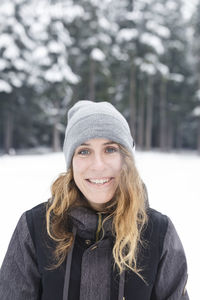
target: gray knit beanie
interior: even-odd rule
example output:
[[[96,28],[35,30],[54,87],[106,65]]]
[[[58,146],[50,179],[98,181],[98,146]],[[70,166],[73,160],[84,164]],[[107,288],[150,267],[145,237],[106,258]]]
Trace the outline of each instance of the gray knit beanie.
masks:
[[[129,126],[126,120],[118,110],[114,108],[114,106],[108,102],[94,102],[85,100],[81,100],[76,103],[68,112],[68,122],[65,134],[65,137],[63,149],[65,157],[66,162],[67,170],[71,167],[71,161],[75,150],[78,146],[90,139],[97,138],[106,138],[112,141],[119,143],[124,146],[133,154],[134,152],[134,142],[130,130]]]

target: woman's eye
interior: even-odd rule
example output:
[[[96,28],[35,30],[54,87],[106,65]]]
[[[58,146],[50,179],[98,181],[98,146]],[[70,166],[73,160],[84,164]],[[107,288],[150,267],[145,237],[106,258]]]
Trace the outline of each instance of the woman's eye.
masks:
[[[108,147],[107,149],[106,147],[106,152],[111,153],[117,152],[118,150],[116,148],[112,147]]]
[[[80,155],[88,155],[89,154],[89,150],[85,149],[81,149],[83,150],[79,150],[78,153]]]

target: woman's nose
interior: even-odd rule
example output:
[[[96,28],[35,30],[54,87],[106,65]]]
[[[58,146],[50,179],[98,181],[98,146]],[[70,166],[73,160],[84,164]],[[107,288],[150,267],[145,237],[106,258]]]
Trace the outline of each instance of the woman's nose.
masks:
[[[97,154],[95,155],[94,156],[92,162],[92,167],[99,170],[99,169],[103,169],[105,165],[105,163],[104,159],[102,155]]]

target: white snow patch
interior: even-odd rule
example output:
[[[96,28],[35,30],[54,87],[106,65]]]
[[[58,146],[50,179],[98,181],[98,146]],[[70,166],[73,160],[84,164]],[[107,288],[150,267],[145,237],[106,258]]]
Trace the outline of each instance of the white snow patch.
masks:
[[[161,63],[156,63],[156,67],[157,69],[163,76],[167,76],[169,74],[169,70],[168,66],[165,65]]]
[[[177,8],[177,3],[173,1],[167,1],[166,4],[166,8],[170,10],[176,10]]]
[[[197,107],[193,110],[192,115],[196,117],[200,117],[200,106],[198,107]]]
[[[46,47],[42,46],[38,46],[33,52],[33,54],[32,54],[34,59],[37,61],[37,60],[41,60],[48,56],[48,52]]]
[[[146,73],[150,75],[155,75],[156,73],[156,69],[153,64],[151,64],[143,62],[140,66],[140,69],[141,71]]]
[[[56,54],[60,53],[65,50],[64,46],[62,44],[55,41],[50,41],[48,44],[48,48],[51,53],[56,53]]]
[[[11,43],[13,44],[11,44],[7,47],[3,53],[3,56],[7,58],[12,60],[18,58],[20,56],[20,52],[18,48],[15,44]]]
[[[128,12],[125,17],[126,17],[127,20],[132,21],[138,22],[142,20],[143,18],[143,14],[142,12],[138,10],[139,11]]]
[[[22,87],[23,83],[23,82],[18,75],[18,78],[14,72],[10,72],[9,75],[10,83],[11,81],[12,85],[18,88]]]
[[[150,20],[152,21],[148,21],[146,25],[147,29],[148,29],[154,32],[159,36],[163,38],[169,38],[170,36],[170,32],[168,28],[159,24],[154,21]]]
[[[57,65],[53,65],[52,68],[46,71],[44,77],[46,80],[52,83],[57,82],[61,82],[63,80],[63,76],[61,71],[58,67]]]
[[[100,17],[98,21],[99,21],[99,24],[102,29],[109,30],[111,26],[110,22],[104,17]]]
[[[198,100],[200,100],[200,89],[196,91],[195,95]]]
[[[129,57],[127,53],[122,53],[120,47],[117,45],[113,45],[112,48],[112,54],[117,60],[122,61],[128,61]]]
[[[91,55],[90,53],[92,59],[96,61],[97,61],[101,62],[105,60],[105,55],[102,50],[99,49],[99,48],[95,48],[91,51]]]
[[[84,10],[83,7],[82,7],[78,5],[73,5],[71,8],[70,6],[65,8],[64,10],[62,7],[62,17],[65,22],[69,23],[73,22],[76,18],[82,18],[86,15]]]
[[[106,34],[102,33],[99,33],[98,35],[98,39],[102,42],[108,45],[110,45],[112,42],[112,40],[110,36]]]
[[[148,32],[144,33],[140,36],[140,40],[142,44],[143,43],[150,46],[151,47],[155,49],[155,50],[158,54],[162,54],[164,53],[164,49],[161,39],[154,35],[150,33],[146,33]]]
[[[76,84],[80,81],[80,77],[73,73],[71,69],[68,65],[65,65],[63,69],[63,73],[65,77],[65,78],[68,82],[72,84]]]
[[[12,92],[12,88],[10,84],[5,81],[1,79],[0,80],[0,92],[11,93]]]
[[[20,58],[17,58],[17,59],[13,61],[13,64],[17,70],[22,70],[20,71],[24,70],[25,71],[29,69],[30,68],[28,63],[26,63],[28,62]]]
[[[14,12],[14,4],[11,2],[3,2],[5,3],[1,3],[0,8],[0,14],[1,16],[5,16],[8,17],[13,16]]]
[[[0,59],[0,69],[1,71],[8,67],[9,65],[8,61],[4,59]]]
[[[170,73],[168,77],[169,77],[170,80],[174,81],[179,83],[184,81],[184,76],[182,74],[174,73]]]
[[[3,33],[2,35],[1,33],[0,44],[0,48],[5,47],[7,47],[14,42],[13,39],[9,34]]]
[[[118,34],[116,40],[119,42],[129,42],[134,39],[138,37],[138,31],[136,29],[132,28],[133,29],[123,28],[125,29],[121,29]]]

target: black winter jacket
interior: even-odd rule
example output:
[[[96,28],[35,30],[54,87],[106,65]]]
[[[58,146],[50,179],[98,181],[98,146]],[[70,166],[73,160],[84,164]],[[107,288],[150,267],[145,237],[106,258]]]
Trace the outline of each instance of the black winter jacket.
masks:
[[[187,279],[187,266],[184,251],[181,242],[171,221],[168,217],[150,208],[147,210],[149,219],[148,224],[143,233],[143,238],[146,242],[138,257],[138,264],[142,269],[142,275],[145,281],[131,271],[126,271],[124,275],[119,276],[116,268],[113,268],[112,247],[114,240],[108,224],[104,232],[103,238],[101,238],[102,232],[98,232],[99,238],[96,237],[98,221],[98,216],[94,215],[97,222],[95,226],[90,222],[94,214],[87,210],[71,216],[70,229],[77,227],[76,237],[71,254],[71,259],[68,257],[60,267],[54,270],[49,270],[48,268],[54,260],[52,254],[56,244],[47,236],[45,220],[46,203],[42,203],[22,215],[16,228],[12,238],[5,258],[0,271],[0,300],[87,300],[91,299],[100,300],[187,300],[189,299],[185,286]],[[107,267],[106,258],[110,263],[111,267],[108,272],[105,271]],[[109,295],[105,292],[109,288]],[[108,287],[108,278],[110,279]]]

